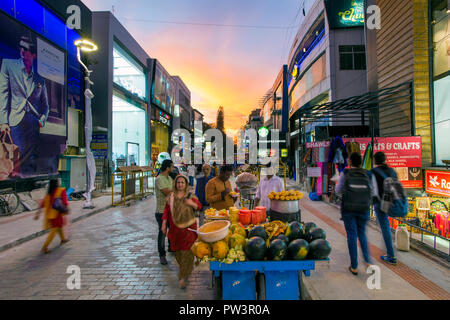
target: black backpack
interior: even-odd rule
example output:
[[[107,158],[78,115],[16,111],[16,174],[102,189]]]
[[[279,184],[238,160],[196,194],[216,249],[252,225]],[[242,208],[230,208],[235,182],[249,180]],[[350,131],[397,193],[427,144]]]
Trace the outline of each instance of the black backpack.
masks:
[[[372,199],[371,193],[371,182],[367,172],[363,169],[353,169],[353,168],[346,171],[345,176],[345,182],[343,196],[342,201],[343,211],[353,213],[365,213],[369,211]]]

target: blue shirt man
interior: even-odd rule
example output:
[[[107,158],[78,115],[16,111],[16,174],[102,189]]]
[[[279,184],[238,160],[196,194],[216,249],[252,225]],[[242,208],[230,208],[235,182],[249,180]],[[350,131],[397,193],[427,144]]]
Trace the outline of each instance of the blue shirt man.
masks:
[[[211,174],[211,168],[208,164],[204,164],[202,168],[203,174],[203,176],[197,179],[195,193],[202,205],[204,207],[209,205],[207,201],[206,200],[206,185],[213,177]]]

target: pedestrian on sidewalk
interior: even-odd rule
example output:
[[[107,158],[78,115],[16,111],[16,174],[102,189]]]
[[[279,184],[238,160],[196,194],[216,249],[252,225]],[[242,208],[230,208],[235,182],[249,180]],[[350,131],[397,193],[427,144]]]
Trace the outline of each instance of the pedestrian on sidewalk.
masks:
[[[163,265],[167,265],[166,253],[165,248],[165,234],[161,230],[162,225],[163,221],[163,214],[166,203],[167,198],[170,194],[172,192],[173,180],[170,175],[174,170],[174,165],[172,161],[168,159],[163,161],[160,169],[160,173],[155,181],[155,192],[156,196],[157,204],[155,215],[158,225],[158,250],[160,258],[160,263]],[[170,239],[169,241],[169,249],[170,247]]]
[[[49,253],[50,251],[48,247],[58,232],[61,241],[61,245],[68,241],[65,237],[63,232],[64,218],[63,216],[69,213],[68,204],[69,206],[66,190],[60,187],[57,179],[52,179],[49,183],[48,191],[41,205],[41,209],[35,215],[34,219],[38,220],[43,209],[44,211],[44,230],[51,229],[41,250],[44,253]]]
[[[202,168],[202,175],[197,177],[195,192],[196,197],[197,197],[202,205],[202,209],[199,219],[200,217],[200,225],[202,225],[204,220],[204,213],[205,209],[209,207],[209,203],[206,200],[206,184],[213,178],[211,174],[211,167],[207,164],[205,163]]]
[[[356,153],[352,153],[350,157],[350,169],[345,169],[338,182],[335,193],[342,194],[342,200],[341,209],[342,217],[347,235],[347,241],[351,263],[349,270],[353,275],[358,275],[357,238],[359,240],[363,255],[366,265],[370,265],[371,261],[366,234],[366,225],[370,218],[370,206],[373,193],[373,189],[369,175],[367,171],[361,168],[362,162],[361,154]]]
[[[192,187],[194,186],[194,180],[196,169],[194,165],[192,164],[188,166],[187,169],[189,181],[189,186]]]
[[[178,275],[179,283],[179,287],[183,289],[186,288],[186,283],[189,276],[192,272],[194,263],[194,256],[191,249],[197,238],[197,234],[193,231],[191,231],[187,228],[197,230],[198,224],[198,218],[195,213],[202,208],[200,201],[189,191],[188,179],[184,175],[180,175],[175,178],[173,186],[173,191],[169,197],[164,210],[163,221],[161,231],[169,236],[171,249],[175,251],[175,257],[179,265],[179,271]],[[167,234],[167,221],[169,221],[170,227]]]
[[[374,156],[375,163],[376,167],[372,171],[372,182],[375,187],[374,206],[376,216],[381,229],[383,238],[386,246],[387,251],[387,255],[379,257],[384,261],[392,265],[397,265],[397,258],[395,257],[395,253],[392,239],[391,230],[388,214],[382,211],[380,207],[381,201],[381,196],[383,195],[384,189],[383,185],[385,179],[389,177],[397,179],[397,175],[395,171],[386,164],[386,155],[382,152],[377,152]]]

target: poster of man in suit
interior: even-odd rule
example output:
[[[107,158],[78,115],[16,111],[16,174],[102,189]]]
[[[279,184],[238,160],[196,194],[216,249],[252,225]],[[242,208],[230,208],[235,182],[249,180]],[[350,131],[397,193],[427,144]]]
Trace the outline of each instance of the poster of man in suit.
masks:
[[[8,29],[13,32],[4,32],[0,36],[0,147],[13,145],[17,146],[19,153],[12,160],[18,162],[7,178],[24,178],[42,174],[57,173],[57,155],[61,152],[59,144],[52,144],[51,132],[48,127],[49,123],[65,128],[65,53],[53,46],[43,38],[19,24],[9,24]],[[7,152],[1,152],[0,170],[2,174],[0,180],[5,180],[5,170],[8,174],[8,168],[1,168],[12,155]],[[5,24],[7,17],[0,15],[0,27]],[[60,129],[58,135],[65,135]]]

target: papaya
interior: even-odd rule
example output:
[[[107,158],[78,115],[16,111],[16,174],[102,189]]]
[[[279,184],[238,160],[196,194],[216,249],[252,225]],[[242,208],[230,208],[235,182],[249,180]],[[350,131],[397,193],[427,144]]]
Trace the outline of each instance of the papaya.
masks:
[[[238,234],[242,235],[245,239],[246,235],[246,231],[245,228],[241,227],[239,224],[235,223],[236,224],[232,224],[229,228],[229,232],[230,230],[231,234]]]
[[[228,247],[227,243],[223,240],[217,242],[215,242],[212,247],[212,254],[214,258],[219,259],[223,259],[227,256],[228,252]]]
[[[238,246],[244,247],[246,240],[245,242],[245,237],[240,234],[238,234],[236,233],[231,236],[228,243],[229,244],[229,248],[234,248],[234,249]]]
[[[199,242],[195,242],[192,248],[192,250],[194,254],[197,258],[202,259],[206,256],[211,256],[211,248],[209,244],[208,243],[197,241]]]

